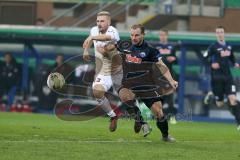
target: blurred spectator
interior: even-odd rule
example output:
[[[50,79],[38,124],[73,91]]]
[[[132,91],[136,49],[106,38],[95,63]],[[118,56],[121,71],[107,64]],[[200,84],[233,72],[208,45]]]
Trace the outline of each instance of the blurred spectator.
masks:
[[[1,100],[3,95],[8,93],[12,88],[17,86],[20,84],[21,76],[21,69],[20,65],[16,62],[15,58],[13,57],[11,53],[7,52],[4,56],[4,63],[1,64],[0,71],[0,100]]]
[[[47,86],[47,78],[51,70],[51,67],[48,65],[44,64],[40,64],[36,69],[34,73],[33,83],[34,85],[34,89],[35,93],[38,98],[38,108],[50,108],[49,105],[48,100],[50,92],[50,90]]]
[[[86,64],[82,64],[75,68],[75,71],[74,84],[81,85],[85,84],[89,84],[93,82],[94,80],[95,70],[93,65]]]
[[[38,26],[43,26],[45,23],[44,19],[40,18],[37,18],[36,21],[35,25]]]
[[[2,77],[0,75],[0,112],[1,110],[2,105],[1,107],[2,103],[1,105],[2,101],[1,97],[2,99],[2,93],[1,95],[2,91],[2,83],[3,85],[2,81]],[[2,69],[4,65],[2,61],[0,61],[0,73],[2,73]],[[4,108],[5,108],[5,107],[4,106]]]
[[[1,60],[0,62],[0,72],[2,72],[2,69],[4,64]],[[1,78],[0,81],[1,82]],[[0,83],[0,84],[1,84],[2,83]]]
[[[74,69],[71,65],[66,62],[65,64],[64,61],[64,55],[62,54],[57,54],[55,61],[55,63],[51,72],[58,72],[62,74],[64,76],[67,83],[71,83],[73,82],[74,74],[72,73],[74,70]]]
[[[55,57],[55,62],[53,66],[49,66],[44,64],[41,64],[38,68],[36,72],[35,79],[35,86],[37,95],[39,99],[39,103],[38,106],[42,109],[53,109],[57,101],[58,96],[59,95],[49,89],[46,82],[47,82],[47,78],[50,73],[53,72],[58,72],[62,74],[66,79],[66,83],[72,83],[73,77],[72,71],[74,71],[72,66],[68,64],[64,63],[64,55],[62,54],[57,54],[56,59]]]

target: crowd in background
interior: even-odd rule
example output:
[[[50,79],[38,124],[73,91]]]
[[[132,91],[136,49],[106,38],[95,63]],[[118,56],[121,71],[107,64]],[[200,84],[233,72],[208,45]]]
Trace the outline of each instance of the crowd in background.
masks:
[[[17,62],[13,55],[9,51],[3,54],[3,59],[0,63],[0,110],[5,111],[22,111],[24,105],[30,109],[24,109],[28,112],[33,111],[40,108],[45,109],[52,109],[57,101],[58,95],[54,92],[53,92],[48,88],[46,83],[48,75],[53,71],[59,72],[65,76],[72,72],[73,68],[71,65],[62,65],[64,61],[64,54],[57,54],[53,65],[49,65],[42,63],[38,67],[33,69],[29,68],[30,73],[29,75],[28,86],[29,86],[27,91],[22,89],[22,64]],[[74,72],[68,76],[67,83],[73,83],[78,77],[74,76]],[[30,97],[37,97],[36,103],[30,103]]]

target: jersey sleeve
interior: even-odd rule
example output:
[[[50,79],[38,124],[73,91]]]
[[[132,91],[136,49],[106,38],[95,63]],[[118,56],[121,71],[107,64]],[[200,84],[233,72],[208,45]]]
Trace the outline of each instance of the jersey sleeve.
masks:
[[[214,46],[213,44],[211,45],[210,45],[204,53],[203,56],[205,58],[211,57],[214,53],[213,54],[214,50],[213,52],[214,48],[213,50]]]
[[[231,53],[229,58],[233,65],[234,64],[236,63],[236,61],[233,49],[231,49]]]
[[[172,45],[172,51],[171,56],[175,57],[177,59],[172,63],[174,64],[178,64],[178,59],[176,55],[176,47]]]
[[[176,53],[176,49],[173,45],[172,48],[173,46],[172,51],[172,56],[173,56],[177,58]]]
[[[98,34],[98,32],[96,27],[92,27],[94,28],[91,28],[90,32],[90,36],[97,36]]]
[[[214,47],[216,45],[212,44],[211,44],[204,53],[203,56],[205,59],[211,58],[210,59],[210,63],[216,63],[217,61],[217,56],[215,51],[213,50],[215,50]]]
[[[107,35],[110,35],[112,40],[114,40],[119,41],[120,39],[119,34],[116,28],[112,27],[111,28],[111,29],[108,33],[107,31]]]
[[[162,59],[162,57],[159,51],[160,50],[158,50],[154,48],[150,47],[150,58],[152,62],[157,62]]]

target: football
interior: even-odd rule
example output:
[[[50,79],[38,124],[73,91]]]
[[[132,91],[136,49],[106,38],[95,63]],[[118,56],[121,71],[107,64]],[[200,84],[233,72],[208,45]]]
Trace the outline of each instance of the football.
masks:
[[[53,72],[55,73],[51,73],[48,77],[47,80],[47,84],[50,89],[60,89],[64,86],[65,82],[65,80],[62,74],[61,74],[57,72]]]

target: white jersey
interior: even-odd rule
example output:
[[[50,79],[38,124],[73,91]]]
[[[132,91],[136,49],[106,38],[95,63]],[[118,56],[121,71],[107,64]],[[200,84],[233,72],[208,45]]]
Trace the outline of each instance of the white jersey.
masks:
[[[103,47],[110,41],[99,41],[95,40],[93,41],[94,45],[95,57],[99,59],[99,60],[96,59],[96,69],[101,69],[98,73],[98,74],[105,75],[111,75],[111,62],[112,62],[111,58],[103,56],[102,54],[97,51],[97,47]],[[116,41],[120,40],[118,31],[117,30],[117,29],[111,26],[109,26],[105,34],[111,36],[112,40],[116,40]],[[90,34],[92,36],[97,36],[101,34],[97,26],[96,26],[91,29]],[[114,53],[113,54],[113,55],[117,53],[118,52]],[[100,63],[99,61],[100,59],[101,61]]]

